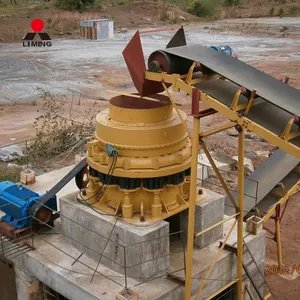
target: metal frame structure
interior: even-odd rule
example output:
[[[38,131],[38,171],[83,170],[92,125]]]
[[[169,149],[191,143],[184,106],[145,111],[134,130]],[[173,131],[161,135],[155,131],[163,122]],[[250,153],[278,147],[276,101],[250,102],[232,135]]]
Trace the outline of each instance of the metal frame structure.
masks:
[[[234,284],[237,283],[237,300],[243,300],[243,258],[244,244],[243,229],[244,207],[244,148],[245,130],[250,131],[280,148],[286,152],[298,158],[300,157],[300,148],[296,145],[291,143],[291,139],[300,136],[300,131],[291,132],[292,123],[294,119],[290,119],[284,130],[280,136],[266,128],[250,120],[247,116],[256,100],[256,91],[253,90],[250,98],[246,104],[239,104],[239,97],[242,91],[242,87],[237,91],[229,107],[223,104],[216,99],[202,92],[198,89],[194,87],[195,84],[212,79],[212,76],[203,76],[193,80],[193,74],[195,63],[191,66],[188,74],[184,75],[151,72],[145,71],[145,79],[156,82],[161,82],[175,108],[176,106],[172,97],[167,88],[166,84],[172,85],[173,91],[177,92],[182,91],[192,96],[193,135],[192,142],[192,161],[190,187],[188,225],[188,233],[186,267],[185,300],[192,299],[191,295],[192,281],[192,269],[193,247],[194,238],[235,218],[235,219],[213,263],[208,271],[197,292],[194,300],[198,299],[226,243],[236,224],[237,224],[237,278],[206,299],[210,299]],[[194,233],[197,177],[198,149],[200,144],[201,145],[225,191],[234,206],[236,213],[201,232]],[[202,138],[233,127],[237,128],[238,134],[238,203],[236,203],[231,193],[216,166]],[[216,112],[218,112],[229,119],[229,122],[216,128],[200,133],[200,118]],[[291,190],[285,192],[281,199],[277,203],[279,206],[285,203],[293,193],[299,190],[300,186],[300,180]],[[276,226],[276,239],[278,243],[278,255],[282,265],[281,250],[279,217],[275,218]],[[264,217],[265,222],[273,215],[276,210],[276,205],[270,209]],[[210,108],[200,112],[199,105],[200,100]],[[265,299],[269,298],[270,294],[268,294]]]
[[[203,76],[199,78],[194,78],[194,63],[187,74],[183,75],[176,74],[158,73],[146,71],[144,75],[145,79],[162,85],[187,132],[192,141],[192,155],[189,199],[187,253],[185,263],[186,268],[185,293],[185,300],[191,300],[192,274],[194,239],[223,224],[234,219],[232,224],[212,264],[203,279],[193,300],[199,299],[206,283],[223,251],[229,238],[237,224],[237,276],[233,280],[211,295],[207,299],[211,299],[229,287],[237,283],[237,300],[243,300],[243,265],[244,243],[243,229],[244,209],[244,165],[245,131],[250,131],[294,156],[300,159],[300,148],[290,141],[300,136],[300,130],[291,132],[294,118],[289,119],[283,131],[280,136],[247,117],[253,106],[261,98],[255,98],[257,92],[253,90],[247,103],[240,104],[239,100],[242,92],[242,87],[237,90],[229,106],[222,103],[215,98],[203,92],[194,85],[213,79],[217,76]],[[200,232],[195,232],[194,228],[195,222],[195,215],[197,175],[198,153],[199,146],[201,146],[232,204],[235,209],[235,213],[221,221]],[[238,132],[238,194],[237,203],[217,167],[204,142],[205,137],[225,130],[234,127]],[[276,226],[276,237],[279,266],[283,265],[282,260],[280,236],[280,221],[282,217],[280,210],[281,206],[286,204],[291,195],[300,189],[300,180],[288,191],[282,186],[283,192],[276,204],[263,216],[265,224],[269,218],[274,218]],[[175,92],[183,91],[192,96],[193,133],[190,133],[178,109],[177,105],[168,89],[170,84]],[[48,196],[54,194],[72,178],[87,164],[84,159],[79,165],[68,174],[32,208],[32,215],[27,217],[37,221],[34,214],[40,206],[44,206]],[[217,112],[230,119],[228,123],[206,131],[200,131],[200,119]],[[15,257],[24,253],[23,248],[15,247],[9,254]],[[31,234],[32,240],[31,247],[25,247],[25,251],[29,251],[34,248],[33,237],[38,235],[32,231],[31,223]],[[200,101],[210,108],[200,111]],[[87,265],[93,272],[93,278],[97,273],[106,276]],[[81,263],[79,257],[72,257],[75,263]],[[125,286],[127,289],[126,261],[125,263]],[[100,255],[99,264],[103,255],[104,249]],[[46,226],[54,230],[51,226],[44,224]],[[108,237],[107,242],[112,240]],[[155,99],[147,98],[151,100],[156,101]],[[3,246],[2,255],[4,256]],[[2,247],[2,238],[0,242]]]
[[[281,186],[282,190],[282,194],[277,195],[280,197],[280,198],[277,203],[266,212],[265,212],[263,217],[264,223],[265,224],[269,219],[273,219],[275,222],[275,232],[271,231],[270,229],[265,226],[264,225],[264,229],[272,235],[275,237],[273,238],[276,243],[277,247],[277,251],[278,267],[282,269],[283,263],[282,254],[280,226],[280,223],[282,219],[288,204],[288,201],[293,194],[300,190],[300,180],[298,180],[298,182],[294,185],[287,191],[283,184]],[[281,213],[281,209],[284,205],[283,211]]]
[[[70,272],[78,272],[72,269],[74,264],[79,264],[90,270],[90,273],[79,273],[83,275],[91,276],[91,283],[95,276],[101,276],[110,280],[122,288],[129,289],[165,276],[176,279],[175,273],[186,270],[185,251],[186,250],[182,239],[181,248],[175,252],[163,254],[158,256],[152,253],[152,258],[148,258],[144,261],[138,262],[134,264],[126,261],[128,248],[135,248],[147,243],[160,243],[164,238],[169,240],[171,236],[180,236],[184,231],[177,231],[143,241],[125,245],[116,241],[111,236],[120,217],[112,217],[114,223],[113,227],[106,236],[75,221],[64,215],[60,212],[51,208],[44,204],[39,205],[50,210],[54,213],[59,213],[61,218],[66,219],[82,229],[90,232],[104,240],[103,248],[97,251],[91,248],[80,241],[76,240],[71,236],[54,227],[54,224],[48,224],[38,219],[34,216],[30,215],[24,218],[30,220],[30,226],[26,227],[22,233],[13,237],[7,237],[3,234],[0,234],[0,260],[4,260],[13,264],[14,259],[29,252],[34,250],[46,259],[56,265]],[[145,263],[152,263],[158,259],[175,256],[176,255],[182,255],[183,264],[180,268],[173,270],[165,269],[162,273],[157,276],[150,275],[149,277],[132,277],[141,281],[133,284],[129,282],[130,275],[128,273],[128,268],[136,267]],[[58,234],[85,248],[86,250],[76,257],[67,252],[64,247],[56,245],[54,242],[47,240],[44,235],[46,229],[50,230],[49,234]],[[41,241],[52,247],[62,255],[64,255],[73,260],[69,268],[64,267],[41,252],[34,242],[37,240]],[[108,275],[98,270],[99,265],[103,258],[115,264],[123,270],[124,275],[120,275],[119,277]],[[115,249],[121,249],[120,252],[123,259],[123,263],[117,262],[104,253],[107,248],[109,243],[114,245]],[[86,251],[90,251],[99,257],[96,267],[88,263],[84,262],[80,259],[83,255],[87,255]],[[0,211],[3,206],[13,205],[9,203],[0,206]],[[0,227],[5,226],[4,222],[0,222]]]

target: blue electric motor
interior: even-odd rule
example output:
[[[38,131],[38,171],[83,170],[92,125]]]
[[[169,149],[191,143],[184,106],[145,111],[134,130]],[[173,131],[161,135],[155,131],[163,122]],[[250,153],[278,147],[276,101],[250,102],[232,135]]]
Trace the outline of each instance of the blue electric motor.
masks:
[[[0,183],[0,210],[7,214],[1,218],[1,219],[15,228],[21,229],[25,227],[30,225],[30,220],[29,216],[32,205],[42,197],[38,194],[28,189],[21,185],[8,181],[4,181]],[[48,200],[48,202],[44,205],[54,210],[57,210],[56,194]],[[45,215],[52,216],[52,211],[42,206],[41,210],[40,215],[44,217],[43,221],[45,221]],[[36,215],[38,219],[39,211]]]
[[[233,52],[233,50],[230,46],[226,45],[227,46],[210,46],[209,48],[222,53],[232,56]]]

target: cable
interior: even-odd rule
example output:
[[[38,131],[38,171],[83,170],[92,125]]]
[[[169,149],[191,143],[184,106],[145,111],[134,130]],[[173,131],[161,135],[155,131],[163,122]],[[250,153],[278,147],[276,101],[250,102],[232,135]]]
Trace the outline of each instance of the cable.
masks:
[[[98,194],[103,191],[102,190],[104,185],[104,183],[95,194],[88,198],[84,199],[81,194],[82,190],[81,190],[79,194],[82,200],[82,201],[86,202],[91,199],[98,195]],[[113,173],[113,170],[112,170],[115,166],[116,161],[116,157],[114,155],[113,161],[108,172],[108,175],[110,175],[110,178],[112,174],[110,174],[111,170]],[[87,204],[92,205],[98,202],[99,201],[97,198],[97,201],[93,203],[89,203]],[[110,180],[109,181],[110,183]]]
[[[117,158],[117,154],[115,157],[114,155],[113,161],[109,170],[108,174],[109,175],[109,179],[108,182],[105,187],[104,191],[102,193],[102,190],[104,186],[104,183],[100,188],[94,195],[87,199],[84,199],[80,193],[81,200],[85,202],[85,204],[91,207],[93,205],[100,201],[100,200],[98,197],[96,201],[92,203],[88,203],[87,201],[91,199],[101,193],[103,195],[104,195],[111,180],[114,169],[116,164]],[[110,175],[109,173],[111,172],[112,172]]]
[[[90,197],[85,199],[82,197],[81,192],[84,190],[82,189],[81,189],[79,194],[82,200],[86,202],[89,200],[93,198],[100,193],[104,185],[102,185],[96,193]],[[108,176],[112,170],[113,165],[115,168],[114,163],[115,157],[114,155],[113,161],[108,172]],[[98,200],[96,202],[91,204],[91,205],[96,203]]]
[[[70,269],[63,266],[48,257],[47,256],[36,249],[35,250],[36,252],[50,262],[55,265],[67,271],[77,274],[85,276],[90,276],[94,274],[92,273],[86,273]],[[141,284],[152,281],[154,280],[169,275],[167,274],[165,275],[166,274],[155,277],[150,276],[146,281],[142,282]],[[210,278],[207,280],[214,281],[226,282],[229,280],[227,279]],[[124,275],[106,275],[106,277],[111,278],[123,278],[126,276]],[[142,279],[145,277],[137,276],[128,276],[129,278],[136,279]],[[192,277],[192,279],[199,280],[205,279],[201,277]],[[170,272],[173,273],[179,272],[184,270],[184,268]],[[102,272],[97,271],[98,274],[95,274],[95,276],[103,276]],[[262,280],[254,280],[257,281],[257,282]],[[91,268],[93,267],[88,266]],[[79,261],[78,261],[78,262],[82,263]],[[184,277],[181,278],[184,279]]]
[[[95,194],[90,197],[86,199],[83,198],[82,193],[81,195],[82,190],[80,191],[78,195],[81,199],[76,198],[79,202],[91,208],[92,210],[101,215],[112,216],[120,216],[117,214],[113,214],[105,213],[101,212],[93,207],[93,205],[100,201],[102,196],[104,195],[110,183],[113,176],[112,176],[116,165],[118,154],[116,151],[114,154],[112,163],[108,172],[109,178],[107,184],[104,186],[104,183]],[[91,203],[88,202],[88,199],[89,200],[100,194],[100,193],[102,194],[98,197],[97,198],[95,202]],[[102,191],[103,187],[105,188],[104,189],[104,191]]]
[[[100,257],[98,261],[97,265],[95,269],[92,277],[90,283],[91,283],[94,277],[101,262],[104,252],[106,249],[112,234],[115,228],[118,221],[119,221],[119,217],[116,217],[115,222],[111,230],[105,245],[103,249]],[[125,276],[126,285],[125,283],[126,289],[127,287],[127,279]],[[125,271],[126,273],[126,268]]]

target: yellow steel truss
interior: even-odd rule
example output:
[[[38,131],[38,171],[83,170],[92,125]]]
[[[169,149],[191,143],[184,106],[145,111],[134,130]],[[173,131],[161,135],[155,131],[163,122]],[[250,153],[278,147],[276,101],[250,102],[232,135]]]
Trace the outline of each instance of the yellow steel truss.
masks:
[[[296,132],[290,132],[291,127],[289,122],[281,136],[279,136],[271,131],[258,124],[238,112],[244,109],[249,112],[249,103],[253,102],[255,91],[253,91],[252,96],[247,105],[239,106],[234,97],[231,107],[228,107],[212,97],[201,92],[199,101],[201,101],[208,106],[225,116],[231,121],[247,130],[252,132],[269,142],[273,144],[294,156],[300,159],[300,148],[289,142],[291,138],[294,138],[300,134],[299,130]],[[178,91],[182,90],[188,94],[192,95],[192,90],[194,87],[186,82],[177,74],[155,73],[146,71],[145,76],[146,79],[154,81],[172,84],[173,90]],[[213,134],[212,130],[209,134]],[[239,95],[240,91],[237,92]]]
[[[242,90],[237,91],[230,107],[228,107],[212,97],[202,92],[193,93],[193,85],[202,81],[206,81],[212,79],[208,75],[201,78],[193,79],[193,70],[195,66],[193,63],[187,75],[157,73],[146,71],[145,78],[152,81],[161,82],[176,109],[176,105],[172,97],[167,89],[166,84],[171,84],[174,91],[178,92],[181,90],[190,95],[197,96],[199,101],[201,101],[209,107],[220,113],[229,119],[229,123],[207,131],[200,133],[200,116],[194,115],[193,121],[192,158],[190,194],[189,201],[188,236],[187,247],[186,270],[185,300],[191,300],[193,246],[194,238],[201,235],[206,232],[223,224],[233,218],[236,218],[227,235],[223,244],[224,246],[237,222],[238,226],[237,255],[237,278],[209,297],[208,296],[207,300],[212,298],[233,284],[237,283],[237,300],[243,300],[243,244],[244,190],[244,140],[245,130],[250,131],[294,156],[300,159],[300,148],[290,142],[291,139],[300,135],[300,130],[291,133],[292,123],[292,118],[287,124],[281,136],[274,133],[246,117],[255,101],[256,90],[252,91],[249,101],[245,104],[239,105],[239,97]],[[201,145],[229,198],[232,202],[236,210],[235,214],[198,233],[194,232],[196,194],[197,172],[197,164],[199,140]],[[239,156],[238,165],[238,204],[236,204],[232,196],[207,149],[202,138],[235,126],[239,133],[239,139],[238,152]],[[216,258],[209,270],[196,294],[195,300],[199,297],[206,281],[208,280],[214,266],[223,249],[222,245]],[[278,201],[279,204],[286,202],[292,193],[300,189],[299,182]],[[275,205],[264,217],[265,221],[272,216],[275,210]],[[279,228],[279,223],[275,225]]]

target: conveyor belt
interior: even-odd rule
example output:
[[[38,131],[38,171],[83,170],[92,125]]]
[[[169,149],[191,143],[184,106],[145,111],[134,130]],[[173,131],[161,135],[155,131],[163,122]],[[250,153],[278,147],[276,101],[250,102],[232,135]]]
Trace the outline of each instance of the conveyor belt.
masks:
[[[286,125],[293,115],[260,98],[257,98],[249,113],[246,117],[252,121],[260,125],[274,133],[279,136],[283,133]],[[235,94],[239,88],[239,86],[233,83],[228,81],[220,80],[216,79],[196,84],[195,87],[196,87],[205,93],[216,99],[221,103],[229,107],[231,104]],[[300,136],[289,141],[300,148]],[[242,94],[239,100],[239,104],[245,104],[248,100]],[[294,124],[292,127],[292,131],[296,131],[298,127]]]
[[[248,177],[244,182],[244,211],[249,212],[257,204],[265,206],[267,206],[263,204],[259,204],[271,190],[297,166],[300,160],[291,155],[286,153],[279,149]],[[225,202],[225,214],[235,213],[235,211],[228,197],[226,197]],[[233,196],[237,203],[238,195],[237,191],[233,191]],[[299,175],[296,175],[298,178],[299,180]]]
[[[255,89],[258,95],[269,102],[294,115],[299,116],[300,114],[300,91],[254,68],[243,62],[228,55],[225,55],[209,48],[198,45],[190,45],[186,46],[182,46],[163,50],[164,52],[187,59],[200,62],[201,64],[205,66],[240,86],[244,87],[251,91]]]
[[[266,212],[274,205],[278,202],[280,197],[275,195],[274,195],[271,190],[256,206],[259,212],[262,213]],[[298,182],[299,178],[299,173],[294,172],[290,172],[286,177],[281,180],[281,182],[284,186],[287,191],[289,190]],[[247,214],[244,219],[246,220],[247,218],[251,216],[251,214]]]
[[[267,206],[269,202],[272,203],[272,198],[269,197],[270,201],[264,200],[267,194],[284,178],[295,168],[300,161],[299,159],[281,150],[278,150],[268,159],[245,180],[245,189],[244,193],[245,207],[245,212],[250,211],[257,203],[262,210]],[[248,115],[247,118],[268,129],[278,135],[281,135],[287,123],[293,115],[260,98],[257,98]],[[218,79],[196,84],[195,86],[205,93],[209,95],[228,107],[230,106],[235,94],[239,88],[239,86],[231,82]],[[230,214],[235,213],[230,200],[226,197],[225,204],[226,202],[225,213]],[[290,142],[300,147],[300,137],[293,139]],[[239,104],[247,103],[248,100],[242,94],[239,100]],[[238,193],[234,190],[233,196],[237,202]],[[293,130],[296,131],[297,126],[293,124]]]
[[[241,86],[251,91],[256,89],[256,99],[249,113],[243,117],[251,121],[251,130],[258,133],[263,129],[265,138],[270,136],[274,139],[281,136],[286,126],[293,116],[300,116],[300,91],[256,69],[237,59],[206,47],[198,45],[178,46],[185,43],[183,29],[182,33],[178,31],[165,50],[156,51],[149,56],[153,58],[150,63],[155,62],[154,67],[158,64],[164,72],[171,74],[175,73],[183,75],[179,69],[186,63],[188,71],[193,61],[199,62],[203,66],[224,77],[229,80],[211,80],[195,84],[196,88],[209,95],[225,106],[230,107],[236,93]],[[282,150],[278,150],[263,164],[245,180],[245,211],[250,211],[256,204],[261,202],[272,189],[296,167],[300,160],[297,151],[291,151],[295,156],[286,153]],[[134,83],[141,95],[146,95],[152,92],[160,92],[160,80],[153,80],[149,78],[145,79],[145,70],[144,58],[138,33],[132,39],[124,51],[124,56]],[[293,149],[300,146],[300,136],[286,142]],[[241,94],[238,104],[246,104],[249,100]],[[297,126],[293,123],[291,132],[296,133]],[[233,192],[233,196],[237,201],[237,192]],[[169,85],[174,83],[168,80]],[[148,73],[154,73],[159,71],[152,71]],[[227,199],[226,203],[232,204]],[[241,114],[245,111],[241,110]],[[266,201],[264,205],[268,205]]]

